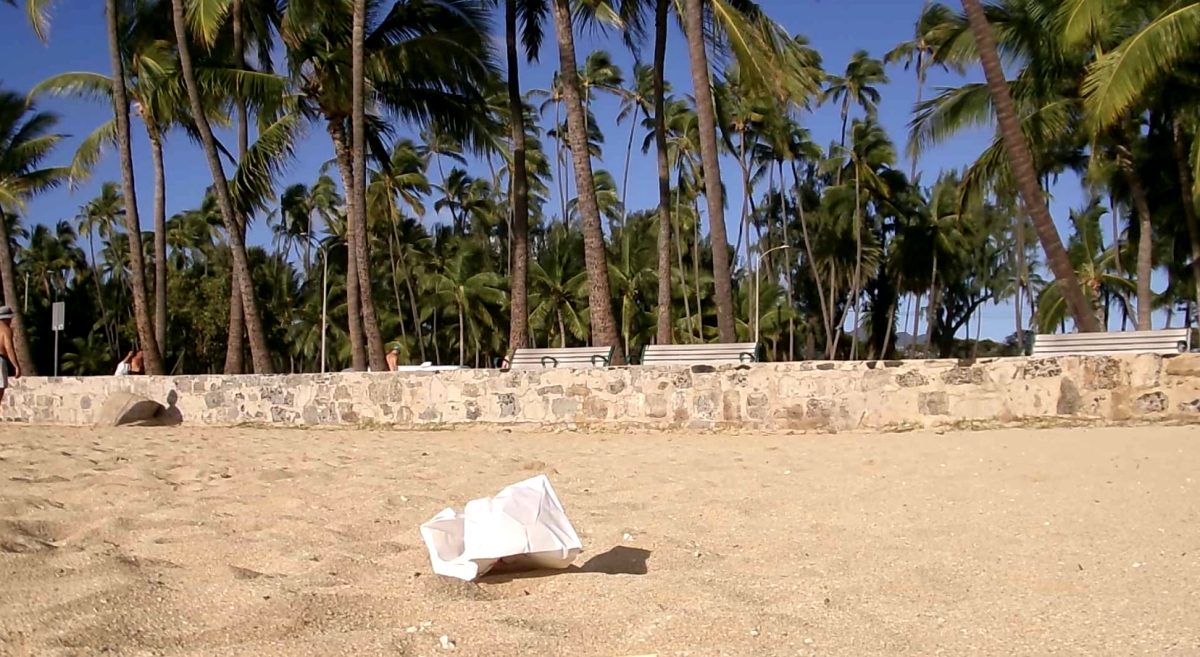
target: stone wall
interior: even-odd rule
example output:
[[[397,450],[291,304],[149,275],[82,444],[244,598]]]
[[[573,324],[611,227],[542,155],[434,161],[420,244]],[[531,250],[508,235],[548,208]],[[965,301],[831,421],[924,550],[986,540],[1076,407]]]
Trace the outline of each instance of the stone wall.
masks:
[[[960,361],[811,362],[687,368],[628,368],[522,371],[466,370],[431,373],[342,373],[318,375],[46,378],[16,380],[3,401],[4,421],[69,425],[92,425],[107,395],[127,390],[164,403],[170,416],[187,425],[271,424],[289,426],[379,425],[418,429],[478,423],[549,428],[593,425],[672,429],[736,428],[778,430],[897,429],[1061,417],[1109,421],[1200,416],[1200,354],[1175,356],[1073,357]]]

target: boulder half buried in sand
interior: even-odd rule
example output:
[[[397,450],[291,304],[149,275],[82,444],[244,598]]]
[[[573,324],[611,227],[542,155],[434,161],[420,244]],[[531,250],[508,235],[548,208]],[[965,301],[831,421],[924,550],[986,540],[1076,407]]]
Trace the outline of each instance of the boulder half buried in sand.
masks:
[[[582,549],[581,543],[547,477],[540,475],[504,488],[495,497],[472,500],[462,509],[447,508],[420,526],[420,532],[429,552],[434,573],[470,581],[499,566],[506,572],[530,570],[565,569],[572,564]]]
[[[163,413],[165,409],[163,405],[147,398],[126,391],[120,391],[112,394],[104,401],[98,413],[96,425],[103,427],[112,427],[153,421]]]

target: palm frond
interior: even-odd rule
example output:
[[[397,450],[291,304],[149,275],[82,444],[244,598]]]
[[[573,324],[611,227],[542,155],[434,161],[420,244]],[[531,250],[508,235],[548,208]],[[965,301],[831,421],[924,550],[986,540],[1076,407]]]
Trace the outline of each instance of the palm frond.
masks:
[[[198,42],[206,48],[211,47],[215,42],[228,16],[231,4],[230,0],[187,0],[186,7],[186,12],[189,29]]]
[[[271,198],[276,178],[286,167],[292,158],[296,141],[303,123],[301,115],[289,112],[261,131],[255,143],[251,145],[234,175],[232,188],[235,204],[240,211],[248,213],[254,209],[265,210]]]
[[[112,80],[109,76],[92,72],[67,72],[47,78],[33,87],[27,96],[31,99],[41,95],[66,96],[75,96],[92,99],[107,100],[112,98]]]
[[[1182,4],[1156,18],[1114,50],[1100,57],[1090,66],[1082,87],[1091,126],[1095,132],[1109,127],[1130,111],[1150,90],[1162,78],[1196,54],[1196,44],[1200,42],[1200,1]]]
[[[101,157],[106,146],[117,144],[117,129],[115,120],[111,120],[104,123],[91,132],[80,144],[77,149],[70,166],[69,184],[73,189],[80,183],[87,180]]]

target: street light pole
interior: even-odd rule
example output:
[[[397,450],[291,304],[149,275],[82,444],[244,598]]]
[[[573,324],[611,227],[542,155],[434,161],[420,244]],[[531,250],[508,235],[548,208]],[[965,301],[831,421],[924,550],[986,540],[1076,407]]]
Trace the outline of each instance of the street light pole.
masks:
[[[761,263],[764,258],[774,251],[791,248],[791,245],[780,245],[767,250],[757,256],[755,267],[754,314],[754,342],[757,344],[760,340],[760,321],[761,317],[760,312]]]

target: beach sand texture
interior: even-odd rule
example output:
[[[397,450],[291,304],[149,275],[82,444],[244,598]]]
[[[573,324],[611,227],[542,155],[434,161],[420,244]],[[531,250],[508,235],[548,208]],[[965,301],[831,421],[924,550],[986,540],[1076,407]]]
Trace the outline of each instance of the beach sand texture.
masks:
[[[0,654],[26,656],[108,655],[283,656],[319,655],[466,656],[781,655],[1200,655],[1200,429],[1190,427],[1018,430],[936,434],[736,435],[337,431],[177,428],[95,430],[8,425],[0,430]],[[543,471],[548,474],[586,546],[577,570],[546,576],[495,578],[476,584],[433,577],[416,527],[437,512]]]

